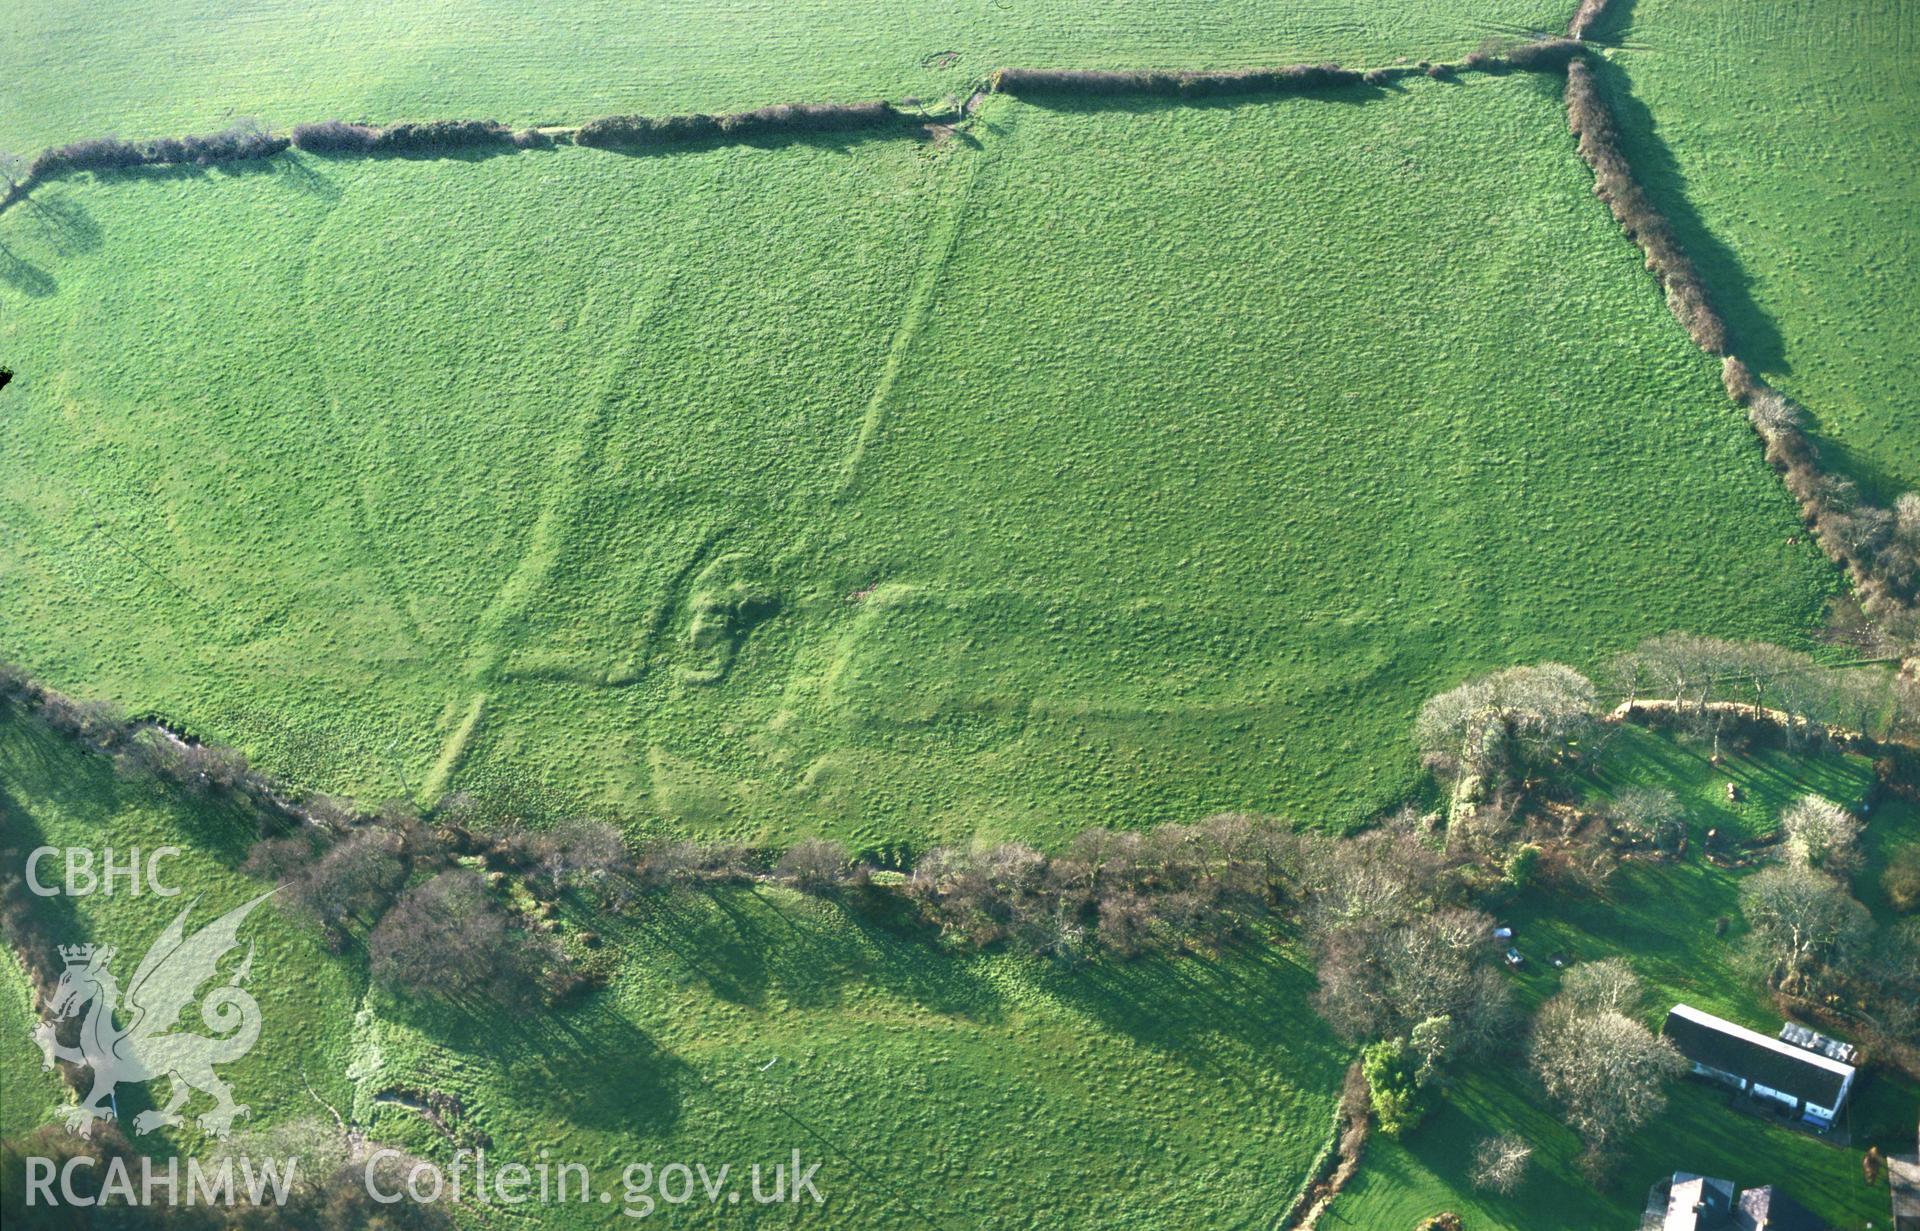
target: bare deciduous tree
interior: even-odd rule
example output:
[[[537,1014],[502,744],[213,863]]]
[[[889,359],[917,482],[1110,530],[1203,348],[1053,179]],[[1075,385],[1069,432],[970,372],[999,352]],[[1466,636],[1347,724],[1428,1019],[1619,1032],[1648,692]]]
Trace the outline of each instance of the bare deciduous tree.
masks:
[[[1607,958],[1573,966],[1563,975],[1559,1000],[1581,1013],[1614,1012],[1630,1016],[1639,1006],[1644,995],[1640,980],[1625,960],[1620,958]]]
[[[1841,964],[1871,931],[1871,916],[1836,880],[1824,873],[1797,863],[1768,868],[1748,878],[1741,887],[1741,905],[1769,968],[1769,982],[1789,991],[1803,991],[1823,966]]]
[[[1492,918],[1479,911],[1448,907],[1384,925],[1348,924],[1320,937],[1317,1006],[1330,1023],[1349,1037],[1402,1037],[1428,1018],[1450,1017],[1453,1036],[1462,1052],[1477,1051],[1499,1038],[1511,1019],[1511,995],[1505,982],[1489,964]]]
[[[1665,1106],[1665,1083],[1686,1070],[1686,1063],[1669,1041],[1654,1036],[1646,1027],[1616,1011],[1582,1012],[1577,1004],[1556,998],[1543,1008],[1534,1028],[1529,1065],[1552,1099],[1562,1107],[1566,1121],[1586,1143],[1589,1170],[1600,1172],[1617,1141],[1655,1118]]]
[[[605,822],[569,821],[549,829],[516,835],[530,888],[538,895],[551,898],[568,888],[589,889],[604,902],[624,898],[631,879],[631,861],[624,834],[616,827]]]
[[[1485,1137],[1476,1148],[1471,1180],[1475,1187],[1509,1196],[1517,1190],[1524,1179],[1534,1148],[1514,1133]]]
[[[1675,794],[1665,787],[1636,787],[1621,790],[1607,809],[1607,818],[1617,832],[1634,841],[1645,842],[1667,852],[1676,849],[1684,832],[1684,813]]]
[[[324,928],[333,944],[341,942],[350,923],[374,921],[392,903],[407,875],[401,840],[393,833],[365,828],[333,844],[315,860],[293,875],[283,891],[287,907],[314,919]]]
[[[463,868],[444,872],[404,893],[375,928],[368,940],[371,974],[381,984],[406,994],[451,997],[478,994],[495,994],[511,998],[527,994],[543,974],[560,964],[560,954],[540,936],[516,935],[510,917],[476,874]]]
[[[1788,852],[1795,860],[1839,878],[1849,877],[1860,865],[1859,838],[1862,824],[1851,812],[1817,795],[1808,794],[1796,799],[1782,813],[1781,820]]]
[[[1588,728],[1595,718],[1596,692],[1590,680],[1571,668],[1555,662],[1494,672],[1429,699],[1416,721],[1415,738],[1425,753],[1459,766],[1465,772],[1484,772],[1500,766],[1513,745],[1534,757],[1553,751]]]
[[[802,892],[819,893],[846,885],[856,875],[853,860],[844,843],[828,839],[810,838],[798,841],[785,852],[774,869],[774,875]]]

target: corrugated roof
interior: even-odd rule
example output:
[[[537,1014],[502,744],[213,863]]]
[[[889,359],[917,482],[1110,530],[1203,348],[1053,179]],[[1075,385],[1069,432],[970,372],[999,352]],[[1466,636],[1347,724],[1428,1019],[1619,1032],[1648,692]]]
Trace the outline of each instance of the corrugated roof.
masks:
[[[1693,1062],[1737,1075],[1820,1107],[1835,1108],[1848,1078],[1855,1072],[1851,1066],[1773,1039],[1682,1003],[1671,1009],[1662,1031],[1685,1056]]]

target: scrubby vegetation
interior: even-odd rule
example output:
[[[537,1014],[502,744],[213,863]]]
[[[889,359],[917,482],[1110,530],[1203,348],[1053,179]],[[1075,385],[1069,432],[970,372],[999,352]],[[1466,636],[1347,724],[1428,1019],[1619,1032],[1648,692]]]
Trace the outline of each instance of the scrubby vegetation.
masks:
[[[1080,70],[1008,67],[996,70],[990,81],[995,90],[1021,97],[1068,96],[1108,96],[1142,94],[1176,97],[1204,97],[1233,94],[1302,92],[1350,86],[1362,82],[1363,73],[1329,62],[1272,68],[1206,72]]]
[[[904,114],[885,100],[846,104],[800,104],[772,106],[745,112],[651,117],[640,115],[607,116],[584,123],[573,137],[578,144],[595,147],[648,146],[707,140],[752,140],[780,135],[856,131],[926,122],[924,116]]]

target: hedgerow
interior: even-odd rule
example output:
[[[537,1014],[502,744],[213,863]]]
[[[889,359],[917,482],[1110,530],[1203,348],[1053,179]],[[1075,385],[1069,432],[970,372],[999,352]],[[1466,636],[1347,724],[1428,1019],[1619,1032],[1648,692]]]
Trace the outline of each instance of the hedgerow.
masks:
[[[1128,71],[1010,68],[997,69],[990,82],[997,92],[1030,97],[1056,95],[1104,96],[1142,94],[1172,97],[1202,97],[1240,94],[1299,92],[1349,86],[1363,82],[1366,75],[1331,62],[1210,72],[1142,70]]]
[[[621,115],[601,117],[583,124],[575,133],[575,143],[596,148],[663,145],[724,138],[737,140],[791,133],[812,133],[869,129],[908,122],[909,118],[884,99],[846,104],[786,104],[737,113],[672,115],[668,116]]]
[[[111,136],[88,139],[45,149],[27,166],[27,180],[39,180],[73,171],[105,171],[155,165],[191,164],[205,166],[220,162],[271,157],[289,148],[289,139],[273,135],[252,121],[241,121],[218,133],[156,138],[133,143]]]
[[[318,153],[439,152],[489,146],[518,145],[513,131],[493,120],[447,120],[397,123],[383,128],[335,120],[296,126],[292,132],[292,144],[304,151]]]
[[[1905,494],[1891,511],[1860,500],[1855,484],[1821,470],[1819,448],[1805,430],[1806,415],[1798,405],[1757,376],[1736,356],[1728,355],[1722,365],[1722,381],[1730,398],[1747,409],[1750,423],[1765,445],[1766,457],[1801,508],[1803,519],[1828,557],[1846,569],[1863,611],[1898,641],[1911,641],[1920,635],[1920,514],[1920,497]]]
[[[1569,129],[1577,136],[1579,152],[1595,173],[1594,193],[1606,202],[1617,221],[1645,254],[1647,267],[1653,271],[1664,289],[1670,310],[1700,348],[1713,356],[1727,355],[1729,347],[1725,323],[1714,309],[1698,272],[1682,249],[1668,220],[1641,188],[1622,149],[1613,116],[1597,86],[1590,66],[1581,58],[1567,61],[1567,101]]]

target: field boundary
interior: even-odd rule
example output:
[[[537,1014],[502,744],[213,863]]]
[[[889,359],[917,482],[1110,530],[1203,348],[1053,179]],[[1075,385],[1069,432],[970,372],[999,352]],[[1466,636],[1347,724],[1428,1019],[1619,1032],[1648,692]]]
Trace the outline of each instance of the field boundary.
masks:
[[[1892,524],[1894,514],[1856,500],[1851,484],[1821,469],[1818,449],[1804,431],[1802,409],[1756,376],[1738,355],[1731,334],[1671,226],[1642,187],[1621,144],[1614,116],[1589,62],[1583,57],[1568,61],[1566,97],[1569,130],[1575,135],[1579,154],[1594,174],[1594,194],[1606,203],[1625,235],[1641,249],[1675,319],[1705,355],[1721,360],[1723,384],[1731,401],[1747,409],[1749,422],[1766,451],[1766,459],[1800,507],[1803,521],[1829,559],[1843,568],[1864,615],[1898,643],[1920,639],[1920,600],[1911,581],[1903,584],[1866,530],[1876,524]],[[1603,2],[1581,8],[1590,23],[1602,16]]]
[[[514,130],[492,119],[401,121],[382,126],[339,120],[297,125],[283,135],[244,121],[216,135],[124,140],[112,135],[42,149],[0,195],[1,214],[42,185],[83,170],[94,173],[270,160],[292,150],[323,157],[440,157],[519,153],[565,144],[625,153],[839,136],[929,140],[970,120],[983,95],[1142,94],[1187,99],[1321,92],[1346,88],[1375,88],[1407,76],[1451,77],[1467,72],[1557,71],[1582,49],[1573,39],[1513,40],[1504,53],[1478,50],[1457,64],[1424,60],[1362,70],[1327,62],[1232,70],[1067,70],[995,67],[962,104],[956,99],[933,108],[918,100],[853,103],[780,103],[745,112],[601,116],[578,123]]]

